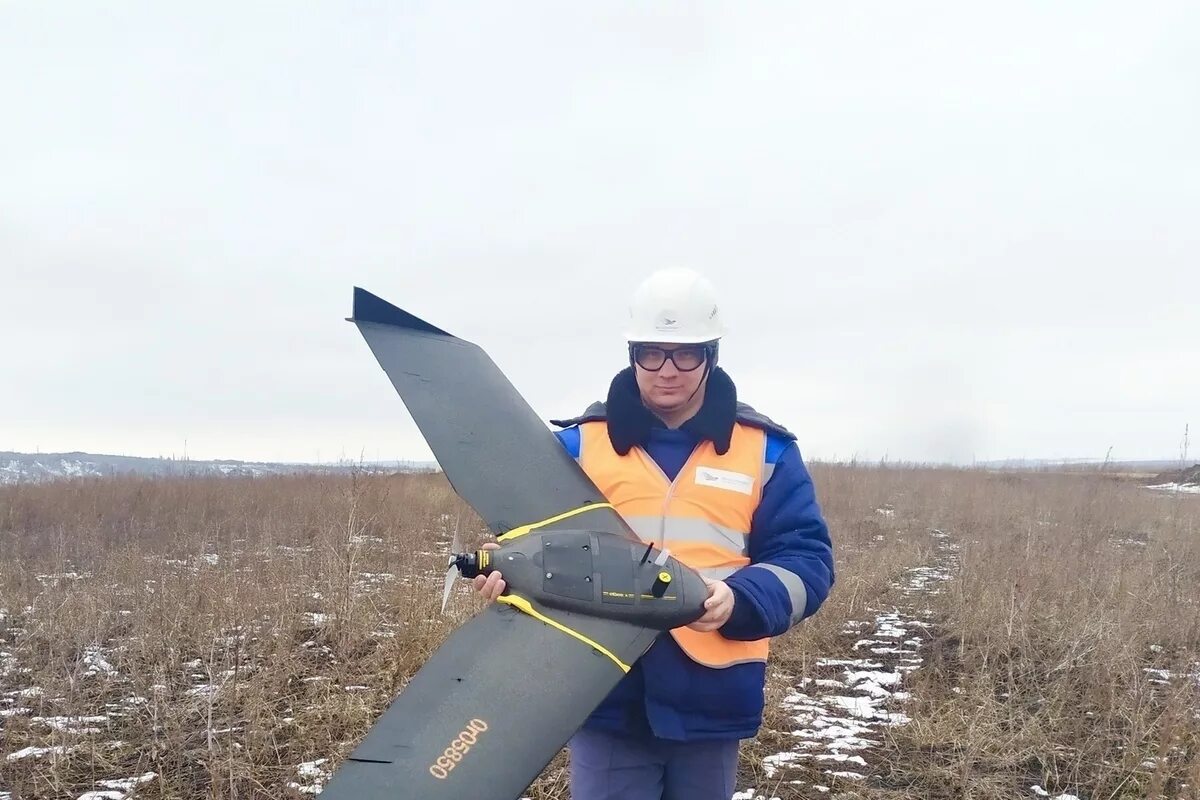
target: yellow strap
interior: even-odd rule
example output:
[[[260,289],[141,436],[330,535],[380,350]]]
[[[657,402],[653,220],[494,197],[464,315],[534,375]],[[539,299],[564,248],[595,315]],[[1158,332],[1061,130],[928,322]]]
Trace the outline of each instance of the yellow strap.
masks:
[[[497,537],[497,541],[504,541],[513,539],[526,534],[538,528],[593,510],[605,508],[616,510],[611,503],[595,503],[582,506],[538,522],[516,527]]]
[[[630,668],[608,649],[581,633],[537,611],[526,599],[514,594],[503,594],[496,598],[498,602],[512,606],[557,629],[579,640],[600,652],[614,662],[623,672],[628,673]]]

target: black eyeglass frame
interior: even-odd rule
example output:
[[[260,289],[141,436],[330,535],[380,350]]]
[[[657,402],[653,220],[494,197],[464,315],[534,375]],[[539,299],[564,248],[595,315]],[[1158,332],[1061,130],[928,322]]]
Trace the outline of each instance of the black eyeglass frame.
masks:
[[[670,360],[680,372],[692,372],[706,364],[715,365],[718,349],[717,341],[683,344],[673,348],[667,348],[642,342],[630,342],[628,348],[630,363],[648,371],[657,372]],[[695,367],[683,368],[675,359],[675,353],[679,350],[701,348],[704,357]],[[644,366],[638,361],[638,351],[648,348],[663,352],[665,357],[662,363],[658,367],[652,368]]]

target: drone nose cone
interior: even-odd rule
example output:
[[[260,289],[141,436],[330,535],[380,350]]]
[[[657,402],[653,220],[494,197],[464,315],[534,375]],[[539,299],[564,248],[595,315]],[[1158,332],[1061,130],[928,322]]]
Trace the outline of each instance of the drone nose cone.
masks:
[[[451,566],[456,567],[461,575],[466,578],[472,578],[481,573],[487,565],[488,558],[487,551],[479,551],[481,552],[455,554]]]

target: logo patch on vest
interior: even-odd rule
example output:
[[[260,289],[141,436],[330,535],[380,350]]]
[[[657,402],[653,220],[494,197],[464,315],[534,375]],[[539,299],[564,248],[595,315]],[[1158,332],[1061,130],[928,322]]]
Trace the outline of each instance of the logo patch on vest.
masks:
[[[754,480],[752,476],[731,471],[706,467],[697,467],[695,481],[699,485],[733,491],[747,495],[751,494],[754,484]]]

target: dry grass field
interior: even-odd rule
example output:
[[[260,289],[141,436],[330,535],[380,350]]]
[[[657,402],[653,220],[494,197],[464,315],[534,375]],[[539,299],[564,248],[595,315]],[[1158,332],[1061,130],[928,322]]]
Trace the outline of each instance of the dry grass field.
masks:
[[[0,799],[298,798],[318,793],[322,780],[452,627],[479,607],[463,582],[446,619],[438,615],[440,577],[455,527],[469,545],[485,540],[478,522],[437,473],[390,476],[301,476],[263,479],[83,480],[0,488]],[[1029,473],[816,464],[812,469],[837,547],[838,583],[823,610],[773,645],[768,715],[760,736],[744,743],[739,798],[1200,798],[1200,495],[1149,491],[1133,480],[1100,472]],[[528,792],[539,800],[568,797],[562,755]]]

